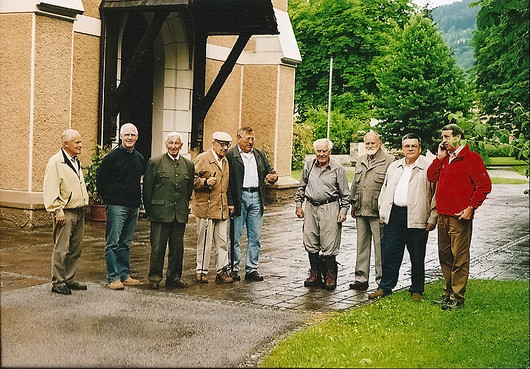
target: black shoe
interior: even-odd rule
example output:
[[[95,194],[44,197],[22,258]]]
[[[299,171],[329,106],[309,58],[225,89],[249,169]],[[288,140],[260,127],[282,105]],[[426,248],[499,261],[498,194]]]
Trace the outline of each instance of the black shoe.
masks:
[[[464,308],[464,302],[462,301],[451,300],[445,304],[444,303],[441,307],[442,310],[447,310],[451,311],[460,309]]]
[[[246,273],[245,276],[245,280],[252,281],[262,281],[265,279],[256,271],[252,271],[254,272]]]
[[[440,299],[434,300],[431,301],[431,304],[434,305],[443,305],[447,304],[450,300],[450,297],[446,295],[443,295]]]
[[[155,290],[159,289],[160,283],[159,281],[151,281],[149,284],[149,288],[151,289],[155,289]]]
[[[62,285],[53,285],[51,291],[55,293],[63,294],[68,295],[72,293],[70,289],[65,285],[61,284]]]
[[[178,279],[179,280],[170,281],[166,281],[165,287],[173,289],[174,288],[186,288],[188,287],[188,283]]]
[[[238,271],[235,271],[230,274],[231,278],[232,276],[233,281],[239,281],[241,280],[241,276],[238,273]]]
[[[367,281],[366,282],[362,282],[356,281],[354,283],[350,284],[349,283],[349,288],[355,290],[365,291],[367,290],[369,285]]]
[[[71,290],[87,290],[87,286],[85,285],[83,285],[77,282],[73,282],[65,285]]]

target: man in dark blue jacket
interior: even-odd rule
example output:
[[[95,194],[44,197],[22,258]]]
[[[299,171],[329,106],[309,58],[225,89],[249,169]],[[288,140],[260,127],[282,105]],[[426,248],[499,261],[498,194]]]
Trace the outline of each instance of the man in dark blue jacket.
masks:
[[[103,158],[97,175],[96,186],[106,206],[106,214],[107,220],[106,224],[105,255],[109,287],[114,290],[122,290],[126,286],[140,285],[139,281],[130,277],[130,247],[134,234],[141,201],[141,192],[140,181],[145,169],[145,160],[141,153],[135,150],[135,145],[138,138],[137,128],[131,123],[124,123],[120,130],[121,145],[112,151]]]
[[[258,267],[259,253],[261,246],[260,239],[263,220],[265,181],[272,184],[276,182],[279,177],[270,165],[264,152],[254,147],[255,137],[253,129],[249,126],[240,128],[237,132],[237,146],[231,148],[226,155],[229,163],[229,169],[230,176],[228,192],[228,200],[229,208],[234,217],[234,262],[232,279],[240,280],[239,272],[240,256],[240,241],[245,225],[247,230],[247,243],[245,273],[245,279],[249,281],[262,281],[263,277],[257,271]]]

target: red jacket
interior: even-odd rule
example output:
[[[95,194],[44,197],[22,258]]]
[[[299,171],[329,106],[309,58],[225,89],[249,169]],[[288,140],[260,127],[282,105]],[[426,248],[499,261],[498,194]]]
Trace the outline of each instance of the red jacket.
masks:
[[[436,199],[437,209],[438,213],[453,216],[470,206],[476,209],[482,204],[486,197],[491,191],[491,181],[486,169],[483,161],[479,154],[470,150],[467,144],[450,164],[448,155],[442,160],[435,158],[427,171],[427,177],[430,182],[437,182]]]

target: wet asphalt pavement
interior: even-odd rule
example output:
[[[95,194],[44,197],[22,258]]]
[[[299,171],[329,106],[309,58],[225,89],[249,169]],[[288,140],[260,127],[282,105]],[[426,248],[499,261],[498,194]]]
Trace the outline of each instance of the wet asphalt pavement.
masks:
[[[131,251],[131,275],[143,283],[137,287],[128,287],[123,291],[113,291],[106,286],[104,252],[104,223],[86,221],[85,243],[77,275],[79,281],[88,284],[88,291],[74,291],[69,297],[50,293],[51,228],[24,230],[0,228],[1,366],[13,367],[253,367],[258,365],[260,358],[288,333],[321,319],[328,312],[351,308],[368,301],[367,295],[376,289],[372,270],[369,289],[365,292],[352,291],[347,287],[354,279],[355,253],[355,221],[350,217],[344,222],[341,251],[337,258],[339,265],[338,287],[333,291],[303,288],[309,265],[301,240],[302,221],[296,218],[294,203],[267,206],[265,213],[259,271],[266,279],[261,282],[238,281],[231,284],[217,284],[211,270],[207,286],[195,283],[195,251],[196,227],[193,221],[187,226],[185,238],[184,280],[190,284],[186,289],[169,290],[162,286],[158,292],[148,289],[149,245],[149,222],[143,218],[139,220]],[[476,215],[472,240],[470,278],[529,279],[529,197],[523,193],[529,184],[519,185],[494,185],[493,190]],[[435,231],[430,233],[427,247],[426,272],[428,282],[441,277],[436,246],[437,236]],[[406,252],[397,289],[409,287],[410,281],[410,263]]]

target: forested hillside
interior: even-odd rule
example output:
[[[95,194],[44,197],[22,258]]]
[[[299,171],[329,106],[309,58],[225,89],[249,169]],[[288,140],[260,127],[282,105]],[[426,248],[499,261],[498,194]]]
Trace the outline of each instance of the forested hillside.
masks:
[[[476,28],[476,24],[477,14],[480,8],[478,6],[469,8],[469,4],[478,0],[464,0],[450,4],[438,7],[432,10],[432,15],[434,22],[438,25],[444,36],[444,40],[449,46],[454,53],[456,58],[457,64],[467,72],[472,68],[474,63],[473,48],[470,43],[473,33]]]

